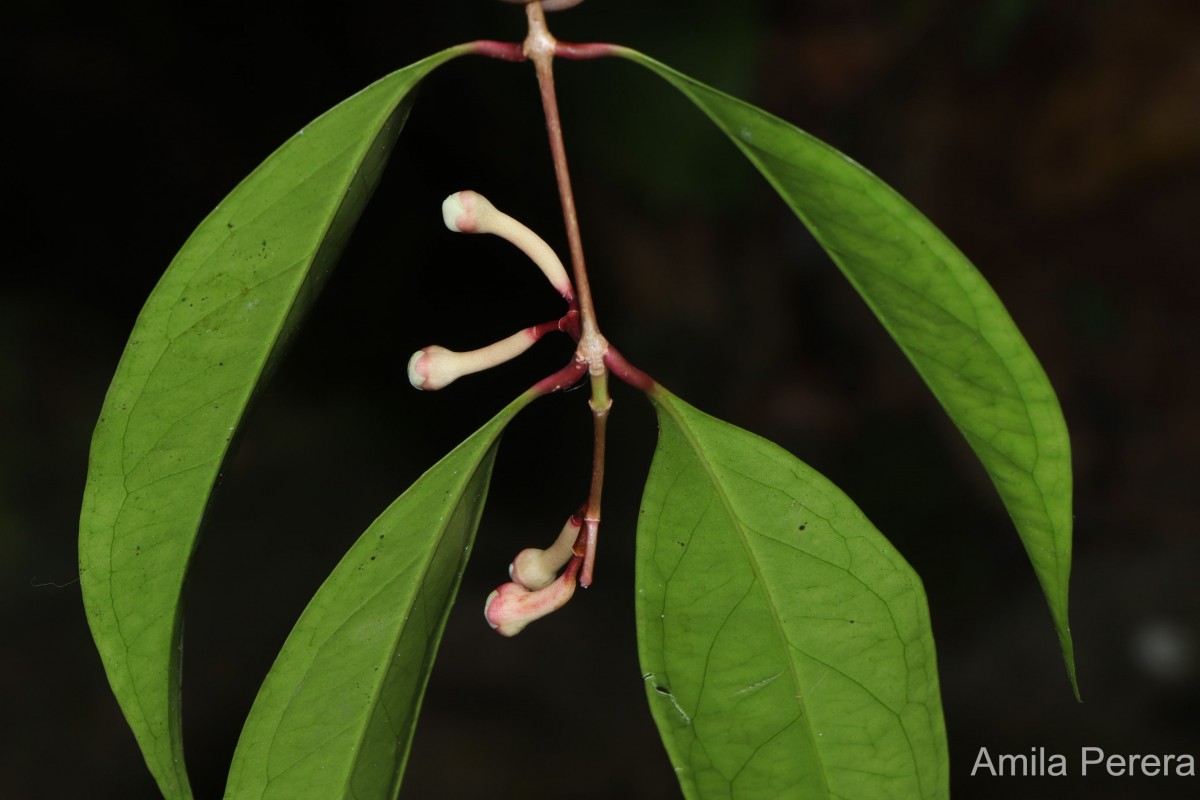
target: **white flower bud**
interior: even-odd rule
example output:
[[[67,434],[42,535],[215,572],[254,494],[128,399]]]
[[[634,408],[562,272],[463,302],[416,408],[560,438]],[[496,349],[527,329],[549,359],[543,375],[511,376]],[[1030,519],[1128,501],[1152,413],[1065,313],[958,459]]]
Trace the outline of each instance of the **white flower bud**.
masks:
[[[412,354],[407,365],[408,380],[415,388],[426,391],[435,391],[443,388],[463,376],[486,370],[508,361],[526,351],[539,338],[535,328],[528,328],[484,348],[466,352],[457,352],[438,345],[430,345]]]
[[[574,297],[574,290],[563,264],[550,246],[530,229],[512,217],[500,211],[486,198],[474,191],[464,190],[451,195],[444,200],[442,206],[443,221],[451,231],[467,233],[490,233],[505,239],[519,248],[537,265],[555,289],[569,301]]]
[[[574,555],[573,548],[581,526],[581,521],[572,515],[565,524],[555,542],[545,550],[530,548],[521,551],[514,559],[509,568],[510,579],[530,590],[541,589],[554,581],[559,571]]]

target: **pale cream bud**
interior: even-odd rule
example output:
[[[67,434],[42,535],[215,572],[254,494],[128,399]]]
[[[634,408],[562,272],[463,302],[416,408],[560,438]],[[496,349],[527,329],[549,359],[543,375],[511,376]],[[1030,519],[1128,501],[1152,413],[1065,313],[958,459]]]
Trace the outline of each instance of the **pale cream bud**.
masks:
[[[555,289],[565,298],[569,300],[574,296],[573,288],[562,262],[546,242],[530,229],[512,217],[500,211],[486,198],[474,191],[464,190],[451,195],[442,204],[443,221],[450,230],[465,233],[490,233],[505,239],[519,248],[537,265]]]
[[[483,348],[466,352],[457,352],[438,345],[430,345],[414,353],[408,361],[407,370],[408,379],[415,388],[427,391],[435,391],[443,388],[463,376],[486,370],[508,361],[526,351],[538,339],[533,329],[525,329],[513,335]]]
[[[563,527],[555,542],[545,550],[530,548],[521,551],[514,559],[509,568],[510,579],[530,590],[541,589],[554,581],[559,571],[573,556],[573,547],[581,527],[581,521],[572,515]]]

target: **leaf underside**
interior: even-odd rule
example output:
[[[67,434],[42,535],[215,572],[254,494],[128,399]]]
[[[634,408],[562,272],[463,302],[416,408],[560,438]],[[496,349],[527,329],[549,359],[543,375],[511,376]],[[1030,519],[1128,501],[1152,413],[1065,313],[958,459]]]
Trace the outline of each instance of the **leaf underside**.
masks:
[[[80,524],[79,552],[81,585],[89,624],[115,694],[165,798],[191,797],[184,761],[179,710],[182,587],[186,570],[214,485],[249,406],[332,267],[377,182],[409,109],[413,87],[432,69],[463,52],[456,47],[388,75],[337,106],[294,135],[231,192],[196,229],[169,266],[140,313],[108,393],[94,433]]]
[[[637,538],[637,619],[640,656],[651,710],[687,798],[935,798],[948,796],[948,762],[932,635],[924,591],[916,573],[838,488],[776,445],[702,413],[661,389],[654,394],[661,434],[643,499]]]
[[[777,117],[698,82],[635,51],[619,48],[619,54],[655,72],[696,104],[754,164],[822,245],[910,360],[980,459],[1014,522],[1041,585],[1055,623],[1072,688],[1078,693],[1068,615],[1068,588],[1072,550],[1072,478],[1068,434],[1058,401],[1043,369],[992,288],[964,255],[925,217],[876,176],[840,152]]]
[[[360,537],[317,592],[294,627],[258,695],[239,739],[225,795],[230,800],[257,798],[393,798],[397,796],[419,710],[438,645],[475,536],[500,435],[505,425],[528,399],[523,396],[501,412],[416,481]]]

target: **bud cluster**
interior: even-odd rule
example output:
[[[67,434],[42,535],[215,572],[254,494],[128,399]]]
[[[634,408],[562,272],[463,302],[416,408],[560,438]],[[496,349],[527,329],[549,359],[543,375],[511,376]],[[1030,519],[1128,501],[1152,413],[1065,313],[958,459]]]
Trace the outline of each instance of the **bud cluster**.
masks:
[[[450,230],[463,233],[486,233],[499,236],[523,250],[567,303],[568,309],[562,319],[531,326],[490,345],[467,352],[455,352],[439,345],[428,345],[413,354],[406,365],[409,381],[417,390],[432,391],[443,389],[461,377],[497,366],[525,352],[546,333],[560,330],[578,340],[580,336],[574,288],[563,264],[550,246],[529,228],[498,209],[483,196],[473,191],[461,191],[447,197],[442,206],[443,221]],[[584,557],[575,550],[583,524],[583,512],[568,519],[555,542],[545,550],[530,548],[519,552],[508,569],[511,580],[490,594],[485,605],[485,616],[491,627],[506,636],[514,636],[530,623],[562,607],[573,596]],[[564,369],[533,387],[536,394],[563,389],[579,380],[587,371],[587,363],[574,359]]]
[[[408,380],[417,390],[434,391],[444,388],[459,378],[503,364],[525,352],[547,332],[557,330],[574,333],[576,315],[574,289],[563,263],[546,242],[526,226],[499,210],[480,194],[469,190],[456,193],[446,198],[442,206],[443,221],[451,231],[466,233],[487,233],[500,236],[518,247],[533,261],[568,304],[568,313],[560,320],[529,327],[490,345],[467,352],[455,352],[439,345],[429,345],[414,353],[407,363]]]
[[[576,515],[568,519],[555,542],[545,550],[531,548],[523,550],[515,557],[509,568],[511,582],[504,584],[490,594],[485,603],[485,617],[491,627],[504,636],[514,636],[529,624],[564,606],[574,594],[578,573],[584,559],[574,551],[582,525],[582,519]]]

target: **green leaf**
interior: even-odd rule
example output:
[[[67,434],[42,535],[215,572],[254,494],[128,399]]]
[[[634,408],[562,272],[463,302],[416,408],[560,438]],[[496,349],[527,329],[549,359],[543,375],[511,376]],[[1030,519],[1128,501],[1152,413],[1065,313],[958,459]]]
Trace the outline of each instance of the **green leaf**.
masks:
[[[183,756],[179,704],[182,584],[209,497],[248,407],[334,263],[372,191],[408,113],[413,88],[430,70],[463,52],[456,47],[391,74],[340,104],[294,135],[227,196],[190,236],[151,294],[139,316],[108,393],[93,438],[80,526],[79,554],[82,591],[89,623],[112,687],[165,798],[191,797]]]
[[[225,796],[231,800],[255,798],[394,798],[398,793],[424,689],[473,541],[484,502],[501,431],[531,395],[526,395],[511,404],[416,481],[364,532],[317,592],[292,631],[260,691],[239,739]]]
[[[1018,531],[1049,604],[1072,685],[1078,695],[1068,615],[1068,589],[1072,550],[1072,482],[1069,440],[1058,400],[1039,362],[991,287],[973,265],[932,223],[880,179],[837,150],[756,107],[719,92],[634,51],[619,48],[617,53],[646,67],[674,85],[716,123],[761,172],[822,245],[902,349],[980,459],[998,491]]]
[[[822,476],[774,444],[700,412],[659,388],[653,395],[660,423],[660,438],[644,494],[637,537],[637,617],[639,649],[651,710],[687,798],[935,798],[948,796],[948,761],[933,641],[925,596],[919,577],[846,495]]]

